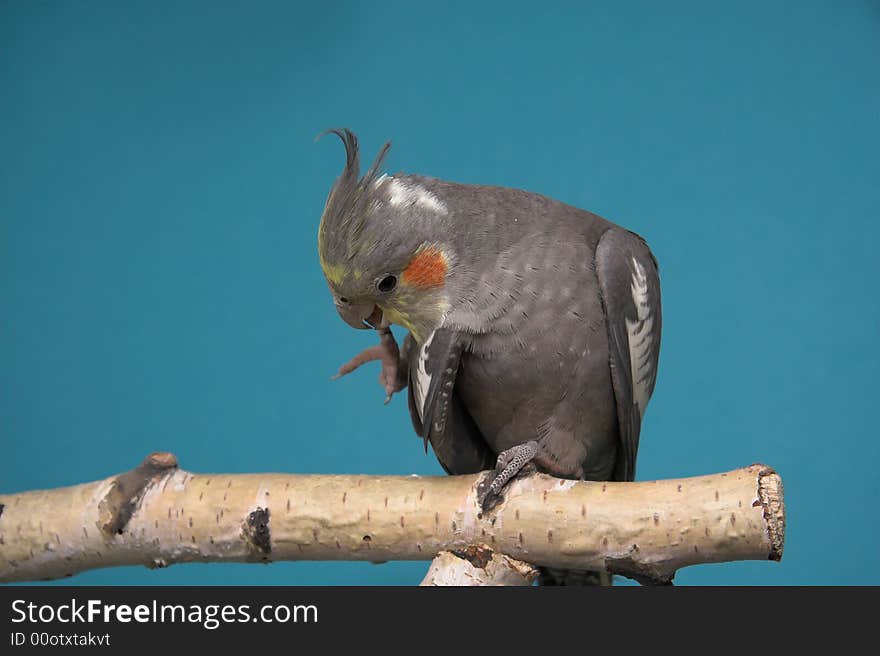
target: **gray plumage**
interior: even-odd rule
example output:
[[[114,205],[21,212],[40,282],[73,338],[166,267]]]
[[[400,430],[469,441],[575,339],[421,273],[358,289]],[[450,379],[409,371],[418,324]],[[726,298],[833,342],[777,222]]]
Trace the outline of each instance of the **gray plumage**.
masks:
[[[438,449],[442,465],[453,474],[475,471],[486,466],[487,458],[477,461],[469,448],[455,442],[483,440],[491,450],[489,458],[527,439],[537,439],[541,448],[537,460],[541,467],[557,475],[596,480],[632,480],[642,418],[633,389],[642,384],[650,398],[656,377],[661,325],[659,286],[656,264],[643,239],[595,215],[531,193],[503,188],[459,185],[420,176],[404,176],[403,182],[424,188],[445,203],[450,213],[436,223],[454,227],[443,229],[459,263],[449,278],[458,277],[458,294],[426,350],[425,369],[432,383],[422,414],[410,391],[414,419],[450,412],[469,414],[463,425],[476,428],[477,434],[449,421],[420,429]],[[642,267],[646,293],[638,302],[645,305],[654,325],[637,332],[633,349],[643,347],[636,363],[637,380],[632,380],[628,323],[640,319],[633,291],[638,273],[633,262]],[[441,393],[451,380],[454,389],[448,400]],[[448,430],[454,424],[465,436]],[[411,384],[417,372],[411,367]]]
[[[409,386],[409,405],[415,431],[430,443],[443,468],[454,475],[493,468],[498,454],[529,441],[538,442],[534,463],[542,470],[566,478],[625,481],[634,479],[642,419],[656,382],[661,336],[661,297],[657,263],[643,238],[594,214],[535,193],[499,187],[461,184],[419,175],[378,176],[385,147],[370,172],[360,181],[349,165],[332,193],[324,213],[319,241],[322,263],[341,315],[356,306],[355,322],[378,308],[388,318],[403,318],[410,331],[397,376]],[[413,290],[404,285],[408,263],[425,245],[441,250],[448,265],[442,286]],[[376,282],[389,274],[402,281],[391,295],[377,291]],[[349,164],[356,161],[356,140],[343,130]]]

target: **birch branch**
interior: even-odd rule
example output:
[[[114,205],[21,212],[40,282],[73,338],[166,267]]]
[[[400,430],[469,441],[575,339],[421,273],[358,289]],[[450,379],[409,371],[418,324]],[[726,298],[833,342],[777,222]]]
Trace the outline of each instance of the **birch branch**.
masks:
[[[538,578],[538,569],[529,564],[498,553],[485,546],[471,546],[464,550],[456,551],[442,551],[433,560],[420,586],[529,586]]]
[[[431,477],[264,474],[195,474],[179,469],[174,455],[155,452],[134,470],[96,482],[62,488],[0,495],[0,582],[61,578],[92,569],[126,565],[160,567],[183,562],[265,562],[291,560],[431,560],[443,552],[464,553],[477,546],[499,572],[518,570],[512,559],[538,566],[606,571],[653,583],[668,583],[679,568],[700,563],[741,560],[780,560],[783,548],[785,519],[781,478],[770,468],[758,464],[726,473],[674,480],[628,483],[604,483],[563,480],[540,474],[515,480],[508,486],[504,501],[491,511],[482,514],[475,498],[480,475]],[[445,580],[437,569],[426,578],[426,585],[467,579],[467,573],[449,573]],[[518,573],[486,580],[520,580],[526,584],[533,575],[527,566]]]

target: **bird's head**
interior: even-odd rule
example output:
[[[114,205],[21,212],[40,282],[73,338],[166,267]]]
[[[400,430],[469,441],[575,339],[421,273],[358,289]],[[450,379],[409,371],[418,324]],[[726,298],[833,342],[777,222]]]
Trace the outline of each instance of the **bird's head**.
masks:
[[[346,128],[327,131],[341,138],[346,150],[346,165],[330,191],[321,219],[318,235],[319,260],[337,310],[344,321],[355,328],[385,327],[391,324],[401,325],[411,331],[419,342],[441,323],[449,307],[447,283],[454,268],[454,256],[445,239],[448,210],[439,198],[421,185],[402,177],[380,175],[380,168],[391,143],[384,144],[369,170],[360,178],[358,144],[356,136]]]

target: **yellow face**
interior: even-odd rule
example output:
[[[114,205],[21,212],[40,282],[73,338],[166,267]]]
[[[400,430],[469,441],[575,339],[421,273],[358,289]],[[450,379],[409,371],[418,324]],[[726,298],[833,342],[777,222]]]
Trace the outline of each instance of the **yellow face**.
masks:
[[[378,274],[365,272],[358,267],[358,257],[349,259],[350,266],[328,261],[324,251],[322,236],[319,231],[319,256],[321,267],[341,316],[348,324],[359,328],[365,319],[375,327],[374,322],[379,317],[382,325],[397,324],[409,330],[418,343],[434,327],[439,324],[448,309],[449,305],[443,292],[449,269],[450,258],[443,248],[435,244],[421,244],[411,256],[403,267],[397,267],[400,271],[384,271]],[[377,307],[381,314],[376,314]]]

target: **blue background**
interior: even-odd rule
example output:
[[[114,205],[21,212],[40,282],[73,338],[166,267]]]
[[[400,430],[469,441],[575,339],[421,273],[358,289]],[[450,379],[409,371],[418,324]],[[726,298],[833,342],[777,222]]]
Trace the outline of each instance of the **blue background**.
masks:
[[[188,470],[207,472],[441,473],[412,433],[403,396],[384,408],[374,366],[339,382],[328,380],[339,364],[375,338],[345,326],[334,312],[317,260],[315,236],[326,193],[344,161],[339,142],[313,140],[324,127],[349,126],[359,134],[368,161],[386,138],[395,140],[388,167],[458,180],[528,188],[595,211],[646,236],[661,263],[665,324],[659,380],[643,433],[639,479],[664,478],[724,471],[762,460],[784,477],[789,523],[784,561],[697,566],[678,573],[679,584],[879,584],[876,383],[878,364],[878,153],[880,149],[880,5],[876,2],[597,2],[593,3],[227,2],[12,2],[0,3],[0,492],[84,483],[129,469],[152,450],[172,450]],[[81,574],[72,583],[413,584],[424,574],[425,563],[284,563],[271,565],[186,565],[158,571],[127,567]]]

